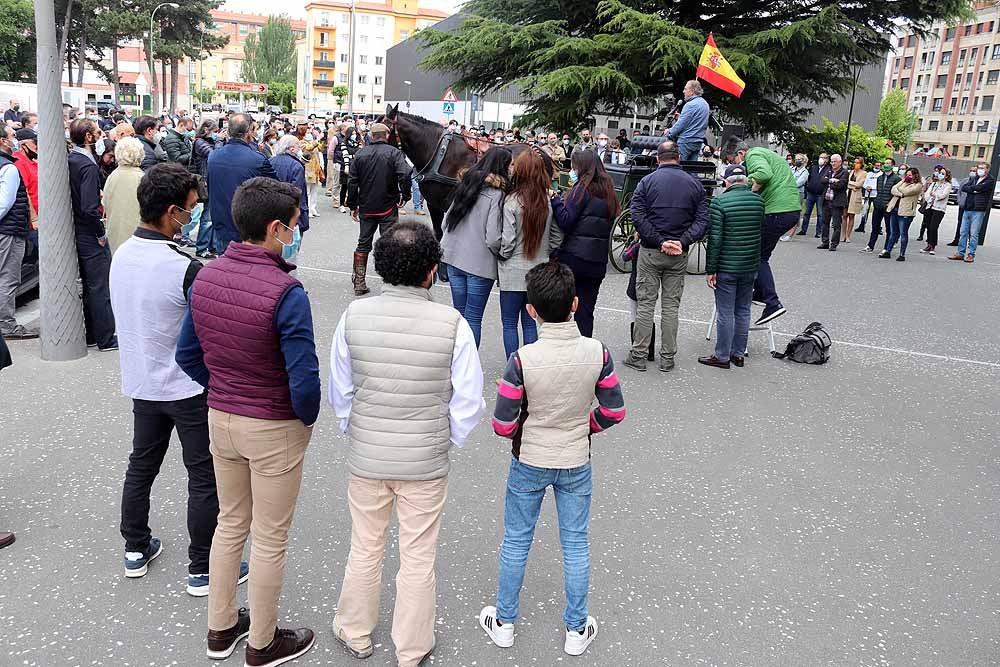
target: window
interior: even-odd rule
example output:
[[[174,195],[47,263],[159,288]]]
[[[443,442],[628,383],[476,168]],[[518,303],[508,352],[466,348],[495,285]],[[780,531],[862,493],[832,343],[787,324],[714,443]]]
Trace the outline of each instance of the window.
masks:
[[[367,75],[362,74],[358,76],[358,83],[361,84],[366,84],[367,82]]]
[[[323,61],[327,61],[329,60],[328,53],[327,51],[321,51],[320,56],[320,60]]]
[[[339,36],[342,44],[347,45],[349,41],[349,33],[343,32],[341,32]]]
[[[339,57],[339,61],[344,64],[348,63],[348,55],[346,52],[342,52]]]
[[[909,87],[910,79],[908,78],[904,78],[900,80],[899,87],[902,89],[908,89]]]
[[[402,41],[408,39],[409,35],[409,31],[400,31],[399,36],[399,40]]]
[[[965,49],[961,49],[959,55],[959,62],[958,60],[959,65],[964,65],[966,60],[967,50]]]
[[[378,75],[374,76],[374,84],[377,85],[382,85],[383,81],[383,77]]]
[[[320,25],[325,27],[330,25],[330,18],[328,12],[322,12],[320,20]]]
[[[907,37],[907,41],[906,43],[907,47],[911,47],[915,45],[916,39],[914,35],[910,35]]]
[[[384,65],[384,57],[382,56],[375,56],[375,65],[380,66]]]
[[[370,20],[370,16],[368,15],[360,15],[359,19],[361,25],[368,25]]]
[[[349,75],[345,73],[341,73],[339,76],[339,82],[343,84],[347,84],[349,81],[348,76]]]
[[[359,63],[362,64],[367,64],[368,62],[368,56],[366,55],[359,55]]]
[[[942,74],[937,76],[935,87],[940,88],[946,87],[947,81],[947,74]]]
[[[961,113],[965,113],[968,111],[968,107],[969,97],[962,97],[959,112]]]
[[[977,96],[973,98],[973,104],[972,109],[973,113],[975,113],[979,106],[979,97]]]
[[[980,107],[982,111],[990,111],[993,109],[994,99],[994,95],[987,95],[982,97],[981,102],[981,107]]]
[[[932,105],[932,111],[939,112],[943,109],[943,98],[934,98]]]
[[[982,146],[979,146],[977,150],[977,157],[980,158],[984,158],[985,156],[986,147]]]
[[[368,36],[366,35],[361,35],[359,38],[360,43],[363,45],[367,45],[368,43]]]
[[[1000,44],[995,44],[993,47],[991,58],[994,60],[1000,59]]]
[[[985,73],[986,72],[980,71],[978,75],[977,84],[977,90],[981,90],[983,86],[983,81]]]
[[[380,16],[376,18],[376,26],[379,28],[384,28],[386,24],[386,20],[384,16]]]
[[[956,75],[952,89],[953,92],[957,92],[960,88],[962,78],[960,73]]]
[[[903,37],[900,37],[898,40],[898,45],[899,47],[903,47],[905,42]]]
[[[349,13],[341,13],[340,16],[340,24],[345,25],[349,24],[350,18],[350,17]]]
[[[964,121],[959,121],[958,124],[957,131],[961,132],[962,131],[964,130]]]
[[[956,27],[952,27],[947,29],[945,39],[948,40],[952,40],[955,38],[956,32]]]
[[[911,69],[913,65],[913,57],[911,56],[906,56],[904,62],[903,67],[904,71],[906,69]]]
[[[970,146],[967,146],[963,147],[963,155],[964,157],[968,157],[970,156],[971,148]]]
[[[964,27],[964,36],[968,36],[972,34],[973,26],[970,24]]]
[[[950,112],[955,112],[957,108],[958,98],[953,96],[950,100],[949,109]]]
[[[327,81],[328,80],[328,76],[327,72],[323,71],[324,72],[320,72],[319,79],[319,80],[323,81]]]
[[[328,46],[329,43],[328,38],[328,33],[324,32],[320,32],[320,46]]]
[[[358,97],[360,103],[363,104],[365,103],[365,95],[363,94],[359,94]]]
[[[980,34],[982,32],[984,24],[983,23],[980,23],[976,24],[975,32],[976,34]]]
[[[950,151],[953,156],[957,156],[959,151],[959,146],[957,145],[953,145],[951,151]]]
[[[952,55],[952,51],[946,51],[942,52],[941,65],[945,65],[950,64]]]
[[[989,32],[993,32],[994,26],[994,21],[990,21],[987,25],[987,27],[986,31]]]
[[[971,50],[970,57],[970,65],[974,65],[977,61],[978,53],[978,47],[976,47]]]
[[[939,126],[939,121],[937,120],[930,120],[928,126],[928,131],[934,131],[938,130]]]
[[[382,101],[382,97],[380,96],[375,96],[374,99],[374,103],[377,105],[381,105]]]
[[[946,131],[952,131],[953,127],[953,121],[949,120],[946,125]]]
[[[971,88],[973,73],[971,72],[966,73],[964,89],[969,91]]]
[[[249,28],[248,24],[239,24],[239,35],[242,36],[246,36],[248,33]]]

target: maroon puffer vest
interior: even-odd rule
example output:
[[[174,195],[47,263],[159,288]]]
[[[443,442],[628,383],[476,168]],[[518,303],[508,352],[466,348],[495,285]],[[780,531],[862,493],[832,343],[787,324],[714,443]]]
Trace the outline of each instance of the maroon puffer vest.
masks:
[[[295,419],[283,354],[274,322],[279,301],[288,290],[301,283],[287,273],[295,267],[262,247],[233,242],[219,259],[205,266],[198,274],[192,288],[191,309],[195,330],[204,352],[204,360],[209,372],[208,405],[214,409],[252,418],[278,420]]]

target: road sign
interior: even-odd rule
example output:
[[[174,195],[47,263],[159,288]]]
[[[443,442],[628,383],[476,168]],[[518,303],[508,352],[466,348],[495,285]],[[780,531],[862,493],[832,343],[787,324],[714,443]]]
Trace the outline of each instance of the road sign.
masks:
[[[450,115],[455,113],[455,106],[454,102],[443,102],[443,113]]]
[[[449,103],[453,104],[459,100],[450,87],[448,87],[442,99],[443,102]]]
[[[225,81],[217,81],[214,89],[221,92],[232,92],[258,94],[267,94],[269,85],[260,83],[231,82]]]

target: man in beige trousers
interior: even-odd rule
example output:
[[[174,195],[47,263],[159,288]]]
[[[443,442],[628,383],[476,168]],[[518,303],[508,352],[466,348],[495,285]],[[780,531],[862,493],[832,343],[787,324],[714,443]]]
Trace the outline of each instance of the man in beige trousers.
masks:
[[[432,301],[430,291],[442,252],[430,228],[416,223],[396,223],[374,244],[375,268],[385,283],[381,296],[352,302],[336,328],[331,355],[330,402],[350,440],[348,501],[352,519],[351,549],[333,628],[335,636],[357,659],[373,654],[371,634],[378,620],[381,569],[388,526],[395,505],[399,523],[400,568],[396,578],[396,598],[391,632],[399,667],[416,667],[434,648],[435,599],[436,595],[435,559],[442,512],[446,500],[450,445],[461,446],[484,412],[483,375],[472,331],[455,308]]]

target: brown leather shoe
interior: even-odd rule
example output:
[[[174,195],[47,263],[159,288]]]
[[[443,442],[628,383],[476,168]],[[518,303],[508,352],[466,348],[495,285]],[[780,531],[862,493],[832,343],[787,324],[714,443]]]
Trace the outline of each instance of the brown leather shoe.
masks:
[[[968,254],[967,254],[964,259],[965,264],[966,263],[973,263],[974,261],[974,255]]]
[[[274,637],[269,645],[262,649],[255,649],[247,643],[245,661],[246,667],[275,667],[290,661],[308,652],[315,645],[315,637],[312,630],[304,628],[294,630],[277,628]]]
[[[221,660],[229,657],[234,651],[239,641],[249,635],[250,627],[250,617],[249,612],[245,607],[238,610],[237,624],[225,631],[209,630],[207,636],[207,657],[216,660]]]
[[[730,356],[730,363],[735,366],[739,368],[744,368],[744,357],[740,356]]]
[[[965,255],[957,253],[948,257],[949,260],[961,261],[965,259]]]
[[[16,541],[15,534],[12,532],[0,532],[0,549],[4,548],[11,545]]]
[[[709,366],[725,369],[730,369],[730,360],[720,360],[713,355],[711,356],[698,357],[698,363]]]

